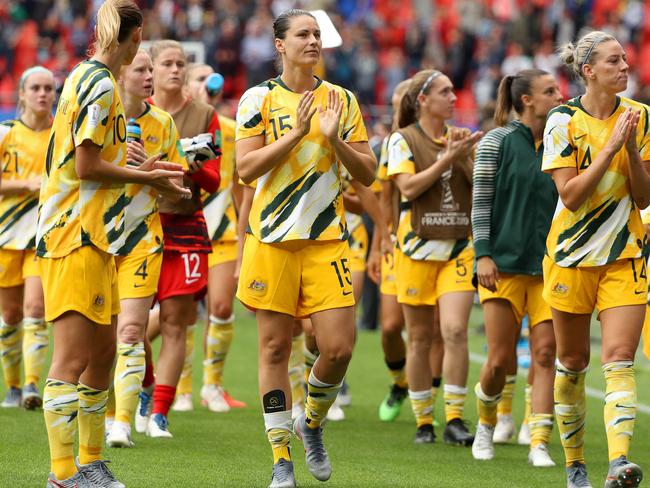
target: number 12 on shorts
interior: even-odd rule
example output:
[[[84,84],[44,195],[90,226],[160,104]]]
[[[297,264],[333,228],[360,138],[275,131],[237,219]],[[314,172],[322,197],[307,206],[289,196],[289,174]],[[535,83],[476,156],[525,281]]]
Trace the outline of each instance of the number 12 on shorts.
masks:
[[[350,270],[347,266],[348,258],[343,258],[338,261],[333,261],[329,264],[334,268],[338,281],[341,288],[344,288],[345,286],[343,279],[345,279],[345,282],[350,286],[352,286],[351,274]],[[344,296],[351,292],[343,292]],[[340,263],[340,268],[338,267]]]
[[[196,282],[201,278],[201,274],[199,269],[200,265],[200,256],[196,253],[188,253],[186,254],[182,254],[181,256],[183,260],[185,269],[185,280],[187,285],[192,284]]]

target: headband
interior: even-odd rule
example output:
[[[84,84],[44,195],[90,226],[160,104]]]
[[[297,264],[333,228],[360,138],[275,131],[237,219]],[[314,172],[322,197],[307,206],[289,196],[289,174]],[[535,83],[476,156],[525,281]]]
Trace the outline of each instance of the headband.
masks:
[[[53,73],[48,69],[42,66],[34,66],[24,71],[20,78],[19,83],[19,88],[23,90],[27,78],[33,74],[38,73],[47,73],[54,78]]]
[[[442,75],[442,72],[435,70],[434,70],[432,74],[428,77],[422,86],[418,94],[418,97],[426,92],[429,88],[433,80]]]
[[[580,65],[580,70],[581,70],[583,66],[587,63],[595,46],[601,42],[605,39],[604,36],[599,36],[601,37],[596,38],[592,44],[589,48],[585,57]]]

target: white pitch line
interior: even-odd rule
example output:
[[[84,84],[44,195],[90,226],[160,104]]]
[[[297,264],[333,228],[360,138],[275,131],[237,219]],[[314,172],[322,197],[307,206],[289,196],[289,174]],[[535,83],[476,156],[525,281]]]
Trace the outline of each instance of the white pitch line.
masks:
[[[605,399],[605,392],[597,389],[586,386],[585,391],[586,389],[586,395],[592,398],[603,400]],[[480,364],[484,364],[487,359],[487,357],[483,355],[471,352],[470,351],[469,355],[472,362]],[[641,403],[637,403],[636,407],[638,411],[642,412],[646,414],[650,415],[650,406]],[[523,377],[527,377],[527,369],[523,371],[523,368],[518,368],[518,375]]]

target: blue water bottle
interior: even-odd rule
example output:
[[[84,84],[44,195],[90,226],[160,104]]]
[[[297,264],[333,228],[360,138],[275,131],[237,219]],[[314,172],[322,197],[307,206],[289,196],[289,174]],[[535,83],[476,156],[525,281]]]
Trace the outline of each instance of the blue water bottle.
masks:
[[[135,142],[142,143],[142,134],[141,127],[138,122],[133,118],[129,118],[126,129],[127,137],[127,142]],[[127,164],[133,166],[139,166],[139,163],[135,161],[127,159]]]

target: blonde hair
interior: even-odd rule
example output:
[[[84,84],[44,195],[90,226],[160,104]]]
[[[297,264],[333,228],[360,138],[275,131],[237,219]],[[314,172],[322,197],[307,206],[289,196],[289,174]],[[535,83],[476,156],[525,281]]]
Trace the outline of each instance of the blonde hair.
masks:
[[[94,45],[95,49],[102,52],[111,53],[116,51],[120,43],[127,39],[128,35],[136,28],[142,26],[143,18],[139,7],[131,0],[105,0],[98,10],[96,18],[95,35],[96,39]]]
[[[585,77],[582,70],[583,66],[592,62],[598,52],[598,46],[602,43],[607,41],[616,40],[614,36],[608,33],[601,31],[592,31],[580,38],[575,44],[571,43],[564,45],[559,51],[559,55],[562,62],[572,71],[585,81]]]
[[[20,93],[23,92],[28,79],[31,75],[39,73],[43,73],[49,75],[52,80],[52,85],[55,89],[55,81],[54,74],[48,69],[40,65],[29,68],[23,72],[20,78],[19,83],[19,97],[16,110],[16,113],[18,117],[23,114],[25,109],[25,105],[24,101],[20,97]]]
[[[179,41],[172,40],[166,39],[168,40],[160,40],[153,42],[150,48],[150,53],[153,63],[156,59],[164,50],[173,48],[178,50],[182,53],[183,57],[187,60],[186,54],[182,46]]]

